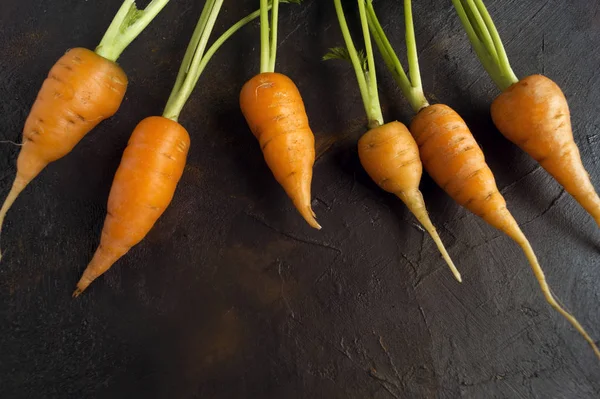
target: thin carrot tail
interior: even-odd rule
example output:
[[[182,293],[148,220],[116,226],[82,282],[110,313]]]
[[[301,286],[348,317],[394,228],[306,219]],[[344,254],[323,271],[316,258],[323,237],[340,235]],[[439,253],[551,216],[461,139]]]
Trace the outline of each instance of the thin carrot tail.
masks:
[[[101,243],[94,255],[94,256],[82,275],[76,286],[76,288],[72,295],[75,298],[82,294],[89,286],[92,282],[112,267],[115,262],[124,255],[128,251],[114,251],[106,249]]]
[[[462,283],[461,275],[449,255],[438,234],[436,229],[431,221],[425,206],[424,200],[422,194],[419,190],[411,192],[403,192],[396,194],[405,204],[429,234],[435,243],[443,258],[445,260],[457,281]]]
[[[1,233],[5,217],[8,211],[11,207],[19,195],[28,184],[30,182],[17,175],[9,193],[6,198],[0,210],[0,235]],[[0,262],[2,258],[2,252],[0,248]]]
[[[310,226],[318,230],[322,228],[320,224],[317,222],[315,213],[310,205],[303,207],[297,207],[299,212],[301,215]]]
[[[558,302],[552,294],[551,290],[547,282],[543,271],[530,244],[521,230],[517,227],[513,234],[509,234],[511,237],[522,249],[531,266],[533,272],[539,284],[547,302],[567,320],[591,346],[596,356],[600,359],[600,351],[595,342],[577,320],[577,319],[563,308]]]

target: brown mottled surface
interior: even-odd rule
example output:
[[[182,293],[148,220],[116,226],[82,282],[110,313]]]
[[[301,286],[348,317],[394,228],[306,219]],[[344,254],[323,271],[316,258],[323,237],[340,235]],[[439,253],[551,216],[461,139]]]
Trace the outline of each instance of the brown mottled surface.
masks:
[[[466,282],[457,285],[436,250],[399,201],[374,185],[359,165],[355,142],[364,130],[365,118],[351,67],[343,63],[319,61],[328,48],[342,43],[331,0],[306,0],[302,7],[282,5],[278,70],[291,76],[302,91],[317,143],[313,206],[324,228],[320,233],[306,226],[271,175],[237,105],[239,89],[258,70],[259,31],[257,22],[229,42],[210,64],[180,118],[192,137],[189,163],[172,204],[148,236],[77,301],[69,295],[97,245],[112,177],[131,131],[143,117],[161,113],[203,2],[174,0],[119,61],[130,77],[129,91],[119,113],[86,137],[70,155],[48,167],[23,193],[8,216],[1,242],[5,257],[0,265],[0,398],[595,398],[600,397],[600,365],[585,342],[545,302],[520,250],[506,238],[458,207],[426,175],[421,186],[433,219]],[[599,338],[600,231],[591,219],[540,167],[493,129],[488,108],[497,91],[474,56],[449,1],[423,0],[413,2],[424,85],[431,98],[452,105],[467,121],[481,145],[509,206],[538,253],[554,291],[595,337]],[[600,188],[600,114],[598,107],[600,87],[600,4],[596,1],[488,1],[517,75],[542,72],[560,84],[570,102],[575,136],[595,186]],[[121,1],[5,0],[0,2],[0,140],[20,141],[21,127],[42,81],[52,64],[71,46],[95,47]],[[382,105],[387,119],[408,122],[411,112],[377,56],[380,67]],[[395,46],[404,57],[401,1],[377,0],[376,6]],[[13,176],[18,148],[4,143],[0,147],[0,195],[6,195]],[[258,1],[226,0],[216,33],[257,7]]]

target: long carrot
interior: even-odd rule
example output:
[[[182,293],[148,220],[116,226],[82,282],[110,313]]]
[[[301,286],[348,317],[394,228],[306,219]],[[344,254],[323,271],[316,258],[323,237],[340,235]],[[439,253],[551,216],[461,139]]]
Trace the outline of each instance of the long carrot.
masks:
[[[541,288],[547,302],[573,325],[592,347],[596,355],[600,358],[600,352],[592,339],[576,319],[562,307],[554,297],[546,281],[544,273],[530,244],[507,208],[505,200],[498,189],[493,175],[486,163],[483,153],[463,119],[456,112],[446,105],[439,104],[429,105],[423,94],[414,33],[411,0],[404,0],[407,50],[409,63],[409,79],[383,30],[370,0],[366,0],[370,26],[386,64],[411,104],[416,114],[410,125],[410,130],[418,145],[424,167],[437,184],[458,203],[513,239],[522,249]]]
[[[590,180],[589,176],[582,163],[579,150],[573,138],[569,107],[566,98],[558,85],[550,79],[541,75],[532,75],[519,80],[513,72],[498,32],[482,0],[453,0],[455,8],[476,52],[487,72],[502,92],[492,103],[491,114],[495,125],[504,136],[531,156],[564,187],[595,220],[600,227],[600,199]]]
[[[314,136],[309,124],[307,115],[301,95],[292,80],[284,75],[274,72],[277,46],[277,32],[279,0],[273,0],[270,26],[268,12],[269,4],[267,0],[261,0],[260,14],[261,34],[261,60],[260,73],[248,81],[243,87],[240,94],[240,108],[252,132],[258,140],[266,162],[275,178],[284,189],[301,215],[312,228],[321,229],[311,206],[311,185],[315,155]]]
[[[50,163],[67,155],[82,138],[98,124],[116,113],[124,97],[128,82],[126,74],[116,62],[121,53],[143,30],[170,0],[154,0],[143,10],[138,10],[133,0],[125,0],[95,51],[82,48],[73,48],[61,57],[51,69],[39,92],[24,126],[23,141],[17,162],[17,172],[13,185],[0,210],[0,232],[7,212],[23,189]]]
[[[135,129],[124,152],[121,162],[115,176],[108,200],[107,214],[102,232],[100,244],[78,283],[73,296],[79,296],[93,281],[112,267],[114,263],[145,237],[169,205],[173,197],[178,183],[183,173],[190,144],[190,138],[186,129],[177,122],[182,109],[197,83],[198,79],[212,57],[224,42],[242,27],[259,16],[257,11],[240,20],[219,37],[209,49],[204,52],[224,0],[207,0],[185,55],[172,92],[162,116],[149,117],[141,121]]]
[[[359,56],[352,39],[340,0],[333,0],[346,47],[332,49],[323,59],[341,58],[350,61],[354,68],[368,120],[369,130],[359,139],[358,150],[361,163],[371,178],[384,190],[394,194],[401,199],[433,239],[441,254],[457,280],[462,281],[461,275],[453,263],[428,215],[423,197],[419,189],[422,172],[422,165],[417,145],[406,126],[397,121],[384,124],[379,99],[373,53],[366,9],[364,2],[358,1],[366,58]]]

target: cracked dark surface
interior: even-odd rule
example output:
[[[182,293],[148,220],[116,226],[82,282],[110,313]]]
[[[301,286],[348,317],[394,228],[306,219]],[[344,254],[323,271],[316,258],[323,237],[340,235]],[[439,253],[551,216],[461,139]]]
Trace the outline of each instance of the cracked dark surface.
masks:
[[[600,398],[600,365],[583,339],[546,304],[518,246],[454,203],[425,175],[421,186],[433,221],[465,280],[456,283],[431,242],[400,201],[376,187],[359,165],[356,144],[366,122],[352,70],[346,63],[320,61],[327,49],[342,43],[331,0],[306,0],[303,7],[282,5],[278,70],[291,76],[302,92],[317,141],[312,203],[324,230],[317,232],[305,225],[270,174],[238,107],[238,90],[259,68],[259,31],[256,22],[232,39],[211,62],[180,118],[192,137],[189,162],[172,204],[148,236],[77,301],[69,295],[98,243],[111,181],[127,139],[139,119],[161,113],[203,2],[190,0],[174,0],[119,60],[131,82],[119,114],[95,128],[67,157],[52,164],[22,194],[9,214],[2,238],[4,257],[0,266],[0,396],[4,398],[502,398]],[[595,338],[599,339],[600,232],[592,220],[537,164],[494,130],[488,108],[497,91],[477,61],[448,1],[423,0],[413,2],[424,85],[430,99],[452,105],[472,128],[512,212],[532,242],[554,291]],[[600,186],[598,93],[600,89],[600,2],[585,0],[486,1],[503,38],[517,76],[543,72],[560,84],[570,103],[575,137],[596,188]],[[0,140],[20,142],[23,123],[42,81],[52,65],[69,46],[96,46],[121,0],[83,2],[74,0],[5,0],[0,5]],[[381,101],[386,120],[410,121],[410,109],[376,55],[380,67]],[[404,60],[401,1],[377,0],[376,7],[396,49]],[[0,145],[0,195],[5,196],[12,181],[18,148],[5,142]],[[216,33],[255,8],[259,1],[226,1]]]

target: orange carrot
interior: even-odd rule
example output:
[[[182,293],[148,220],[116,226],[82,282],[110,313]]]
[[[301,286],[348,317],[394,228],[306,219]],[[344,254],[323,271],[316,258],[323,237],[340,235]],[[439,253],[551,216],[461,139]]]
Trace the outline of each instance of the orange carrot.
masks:
[[[309,126],[308,120],[301,96],[294,83],[285,75],[267,72],[257,75],[243,86],[240,97],[240,106],[251,130],[259,142],[267,164],[273,173],[275,178],[282,186],[300,213],[310,226],[320,229],[311,206],[311,190],[312,170],[315,158],[314,136]]]
[[[211,58],[225,41],[238,30],[259,15],[258,11],[247,16],[232,26],[205,52],[207,43],[224,0],[209,0],[205,4],[181,65],[176,81],[162,116],[149,117],[141,121],[135,129],[124,152],[121,162],[115,176],[108,201],[107,214],[102,232],[100,244],[78,283],[73,296],[79,296],[93,281],[112,267],[114,263],[145,237],[169,205],[173,197],[178,183],[183,173],[190,144],[190,137],[185,128],[177,122],[182,109],[195,87],[201,74]]]
[[[579,150],[573,139],[569,108],[565,97],[558,85],[543,75],[532,75],[513,84],[494,100],[491,107],[491,113],[494,123],[503,135],[530,155],[564,187],[596,221],[600,226],[600,200],[582,163]]]
[[[23,144],[17,160],[17,172],[13,185],[0,210],[0,232],[7,212],[23,189],[50,163],[66,156],[83,137],[102,121],[114,115],[120,106],[126,91],[128,81],[125,72],[115,63],[120,54],[151,21],[166,4],[169,0],[153,0],[144,11],[137,10],[133,0],[125,0],[95,52],[82,48],[71,49],[57,61],[50,71],[39,92],[24,126],[23,135]]]
[[[53,67],[43,85],[26,121],[23,133],[23,143],[17,161],[17,173],[11,189],[0,211],[0,230],[6,213],[24,188],[50,163],[68,154],[79,141],[101,121],[113,115],[119,108],[127,87],[127,77],[121,68],[115,63],[102,57],[91,51],[83,48],[76,48],[68,51]]]
[[[426,170],[441,188],[445,191],[458,203],[479,216],[488,223],[506,234],[520,246],[529,262],[535,276],[548,303],[572,324],[591,346],[597,357],[600,353],[595,343],[575,318],[563,308],[553,296],[545,278],[544,273],[529,242],[508,210],[504,199],[498,190],[493,174],[486,163],[483,153],[462,118],[448,106],[440,104],[430,106],[424,95],[420,75],[412,15],[411,0],[404,0],[407,49],[410,79],[407,75],[384,32],[370,0],[359,0],[366,1],[369,18],[369,27],[373,31],[377,44],[388,67],[416,114],[410,125],[410,130],[418,144],[422,161]],[[462,19],[468,19],[460,0],[452,0]],[[472,13],[479,12],[474,2],[481,5],[481,0],[464,0],[471,8]],[[508,73],[501,73],[496,76],[501,81],[512,79]],[[470,36],[475,35],[470,25]],[[480,40],[491,40],[488,36]],[[484,16],[477,21],[484,21]],[[484,57],[485,63],[490,59]]]
[[[463,25],[476,52],[487,72],[502,92],[492,103],[491,110],[493,122],[503,135],[530,155],[565,188],[594,219],[600,227],[600,199],[590,180],[589,176],[582,163],[579,151],[573,138],[569,108],[565,97],[559,86],[550,79],[541,75],[532,75],[520,80],[516,76],[511,67],[498,32],[482,0],[475,1],[452,0]]]
[[[450,257],[428,215],[422,194],[419,189],[422,173],[422,167],[417,144],[404,124],[396,121],[384,124],[379,98],[375,65],[367,12],[367,5],[362,1],[358,2],[365,52],[361,54],[357,51],[348,26],[341,0],[334,0],[334,5],[346,47],[333,48],[324,56],[324,60],[335,59],[342,59],[350,62],[354,69],[370,129],[358,140],[358,152],[361,163],[373,181],[383,189],[398,196],[431,236],[442,256],[448,265],[457,281],[462,282],[461,276]]]
[[[544,273],[527,239],[506,206],[506,202],[497,187],[493,174],[485,162],[484,155],[464,121],[456,112],[446,105],[437,104],[423,108],[415,117],[411,123],[410,130],[419,146],[422,161],[428,173],[455,201],[480,217],[491,225],[509,236],[522,248],[530,264],[535,276],[548,303],[570,322],[592,347],[597,356],[600,357],[600,351],[592,339],[576,319],[561,306],[553,296],[545,278]]]
[[[140,122],[135,129],[124,152],[122,159],[114,179],[108,200],[107,215],[102,232],[100,244],[92,260],[84,272],[73,295],[78,296],[98,277],[108,270],[114,263],[144,238],[171,202],[177,185],[183,173],[190,144],[190,138],[185,128],[175,121],[162,117],[148,117]]]
[[[399,197],[431,236],[443,257],[458,281],[462,282],[460,274],[446,250],[435,228],[430,219],[426,209],[423,197],[419,189],[422,173],[422,165],[417,144],[404,124],[395,121],[370,130],[361,137],[358,143],[358,151],[361,163],[369,175],[382,189]]]
[[[290,78],[275,71],[277,48],[278,16],[279,3],[289,1],[277,0],[260,0],[260,36],[261,42],[260,73],[248,81],[243,87],[240,94],[240,108],[251,130],[259,142],[267,164],[278,182],[284,189],[301,215],[312,228],[321,229],[311,205],[311,185],[315,156],[314,135],[309,125],[307,115],[302,98],[297,88]],[[269,22],[270,3],[272,3],[271,22]]]

